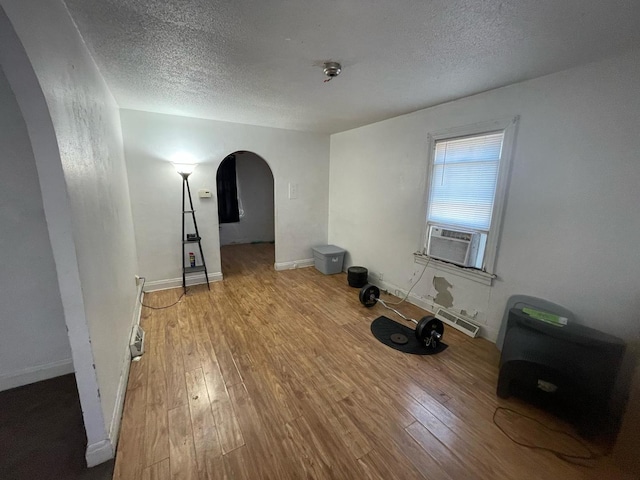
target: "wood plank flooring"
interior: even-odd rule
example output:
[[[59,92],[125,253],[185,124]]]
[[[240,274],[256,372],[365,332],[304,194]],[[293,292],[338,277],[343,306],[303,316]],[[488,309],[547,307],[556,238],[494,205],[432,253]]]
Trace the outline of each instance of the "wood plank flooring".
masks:
[[[311,268],[274,272],[273,244],[222,247],[224,282],[195,287],[174,307],[163,310],[144,308],[141,323],[147,334],[146,354],[132,365],[113,479],[133,480],[198,479],[442,479],[628,479],[603,456],[586,468],[568,464],[549,453],[519,447],[498,430],[492,419],[496,406],[506,406],[534,417],[553,428],[572,429],[559,420],[514,399],[500,400],[495,395],[499,355],[493,344],[481,339],[471,339],[448,327],[444,339],[450,348],[435,356],[405,355],[379,343],[370,333],[370,322],[379,315],[394,316],[379,305],[369,310],[359,304],[357,290],[348,286],[344,274],[325,276]],[[580,454],[579,446],[564,436],[549,433],[530,420],[503,414],[501,424],[520,440]],[[174,303],[181,289],[145,294],[144,302],[155,307]],[[401,310],[418,319],[426,312],[405,303]],[[605,452],[607,445],[590,445],[594,451]]]

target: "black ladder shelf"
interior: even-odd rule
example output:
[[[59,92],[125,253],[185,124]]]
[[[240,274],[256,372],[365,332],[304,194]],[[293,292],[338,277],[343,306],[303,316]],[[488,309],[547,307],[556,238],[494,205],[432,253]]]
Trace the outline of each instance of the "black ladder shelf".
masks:
[[[207,268],[201,244],[201,239],[198,228],[189,185],[188,180],[189,173],[181,173],[183,180],[182,211],[182,242],[183,246],[181,254],[182,254],[182,268],[183,266],[182,284],[184,292],[186,293],[186,276],[189,274],[204,272],[207,286],[210,290]],[[184,246],[197,242],[202,263],[201,265],[191,266],[186,267]],[[185,215],[187,215],[191,213],[195,232],[195,238],[187,238],[185,235]],[[185,196],[188,195],[190,210],[185,210]]]

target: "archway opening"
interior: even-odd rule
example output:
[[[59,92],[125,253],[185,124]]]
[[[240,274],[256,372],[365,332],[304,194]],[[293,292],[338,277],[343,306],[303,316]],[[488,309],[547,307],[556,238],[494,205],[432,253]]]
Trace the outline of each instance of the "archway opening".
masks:
[[[220,233],[220,253],[222,272],[225,277],[262,268],[272,268],[275,260],[275,216],[274,177],[270,167],[264,159],[255,153],[247,151],[236,151],[224,158],[217,171],[216,179],[218,206],[218,218]]]
[[[24,299],[23,305],[12,295],[10,308],[16,312],[3,312],[12,323],[11,328],[2,330],[13,335],[8,341],[21,346],[19,357],[10,352],[12,365],[0,359],[4,368],[18,365],[19,371],[3,376],[10,387],[22,385],[19,389],[7,390],[8,395],[24,395],[26,400],[12,398],[18,408],[25,409],[20,416],[6,408],[5,416],[20,418],[19,428],[24,432],[37,432],[30,436],[16,431],[20,439],[18,456],[30,451],[28,446],[46,444],[60,432],[48,421],[57,422],[67,441],[59,456],[67,456],[70,462],[59,462],[57,473],[65,478],[85,470],[78,459],[84,453],[88,466],[93,466],[112,458],[117,432],[116,425],[113,436],[106,430],[93,353],[88,330],[79,272],[75,240],[72,231],[72,215],[56,132],[42,86],[21,41],[4,9],[0,6],[0,69],[3,73],[2,118],[9,123],[2,133],[8,138],[3,143],[11,176],[3,175],[3,182],[10,181],[21,189],[22,196],[11,195],[8,211],[10,216],[16,217],[20,224],[11,229],[11,222],[2,222],[9,236],[3,239],[15,244],[15,248],[8,249],[14,257],[11,261],[22,260],[13,273],[2,265],[12,287],[28,285],[38,293],[36,301],[31,297]],[[9,476],[22,476],[12,468],[34,471],[34,465],[44,458],[34,450],[20,461],[10,453],[6,455],[13,460]],[[24,413],[30,409],[26,402],[43,398],[49,405],[38,404],[39,415],[26,417]],[[65,385],[53,385],[53,391],[64,395],[60,404],[45,389],[60,379]],[[26,279],[29,274],[34,254],[38,259],[35,279]],[[68,406],[77,407],[74,419],[66,415]],[[45,431],[30,421],[40,422],[44,418],[47,422]],[[26,329],[23,339],[16,338],[14,334]],[[15,128],[23,131],[23,143]],[[15,230],[21,234],[14,239],[10,238]],[[32,324],[43,319],[44,325]],[[51,416],[44,413],[51,406]]]

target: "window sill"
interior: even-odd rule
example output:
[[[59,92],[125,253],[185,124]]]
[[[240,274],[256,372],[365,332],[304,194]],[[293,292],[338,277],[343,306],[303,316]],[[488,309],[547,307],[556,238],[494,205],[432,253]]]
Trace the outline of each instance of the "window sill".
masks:
[[[435,259],[419,253],[414,253],[414,262],[424,265],[428,264],[436,269],[486,285],[491,286],[494,278],[497,277],[493,274],[473,269],[462,267]]]

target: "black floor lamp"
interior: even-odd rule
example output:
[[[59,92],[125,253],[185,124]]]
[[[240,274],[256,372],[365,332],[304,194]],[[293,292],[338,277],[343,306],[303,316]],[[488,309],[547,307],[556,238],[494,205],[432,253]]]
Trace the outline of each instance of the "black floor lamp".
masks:
[[[193,172],[197,165],[194,163],[173,163],[177,171],[183,178],[182,193],[182,244],[183,246],[181,251],[182,261],[182,284],[184,292],[186,293],[186,276],[189,274],[204,272],[207,287],[210,289],[207,269],[196,219],[188,178]],[[190,264],[187,268],[185,261],[184,246],[189,244],[197,243],[199,250],[201,262],[200,266],[196,262],[195,256],[190,252]],[[195,233],[185,234],[185,215],[191,214]],[[189,210],[185,209],[186,197],[189,201]]]

